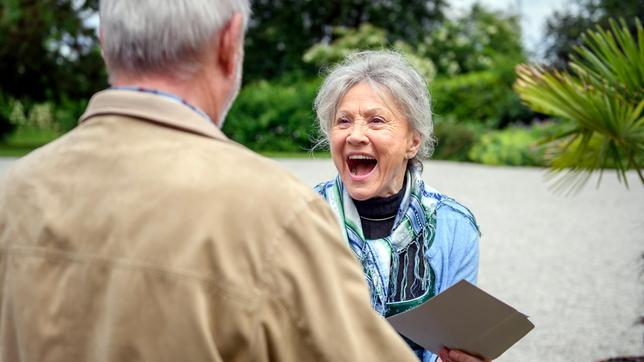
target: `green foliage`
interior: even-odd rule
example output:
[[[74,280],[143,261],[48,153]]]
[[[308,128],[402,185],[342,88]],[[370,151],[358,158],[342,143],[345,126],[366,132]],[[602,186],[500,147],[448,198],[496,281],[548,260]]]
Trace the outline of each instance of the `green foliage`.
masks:
[[[404,53],[412,65],[424,75],[430,83],[431,92],[434,98],[434,112],[442,116],[448,116],[461,120],[477,120],[493,128],[503,127],[513,122],[528,122],[534,117],[531,111],[522,105],[518,97],[511,89],[516,77],[513,67],[524,59],[520,38],[519,26],[516,18],[486,11],[479,6],[475,6],[461,19],[444,21],[440,28],[428,34],[421,43],[414,47],[402,41],[389,43],[385,31],[368,24],[363,24],[357,29],[339,27],[334,30],[335,40],[331,43],[321,42],[310,48],[303,57],[304,61],[324,68],[342,60],[348,55],[358,50],[370,49],[393,48]],[[432,83],[436,68],[430,58],[443,65],[438,67],[441,75]]]
[[[444,160],[467,161],[492,165],[519,166],[546,166],[554,145],[544,145],[542,140],[561,131],[563,126],[557,122],[549,122],[535,123],[529,126],[512,126],[502,130],[491,130],[479,124],[468,122],[458,122],[453,119],[442,120],[438,119],[435,126],[435,135],[438,141],[436,149],[432,158]]]
[[[335,27],[332,32],[336,39],[331,43],[320,42],[311,47],[304,53],[303,58],[304,62],[313,64],[319,67],[329,66],[342,60],[349,55],[360,50],[381,49],[386,47],[388,43],[386,33],[383,29],[377,28],[367,23],[363,23],[357,29],[344,27]]]
[[[511,67],[525,60],[521,42],[520,27],[516,17],[488,11],[478,5],[474,5],[469,12],[462,17],[454,20],[446,19],[433,31],[424,33],[427,34],[416,42],[410,42],[405,39],[392,40],[385,29],[376,27],[368,23],[363,23],[356,28],[338,27],[333,28],[333,42],[324,39],[309,49],[303,57],[304,62],[322,66],[327,66],[341,60],[347,55],[357,50],[388,48],[394,48],[406,54],[412,64],[431,80],[436,72],[442,75],[452,76],[469,72]],[[514,81],[514,73],[510,72],[512,79]]]
[[[404,1],[373,0],[369,1],[357,0],[324,1],[320,0],[289,0],[271,1],[262,0],[253,2],[253,15],[249,24],[245,50],[246,55],[244,67],[246,80],[252,82],[263,79],[277,79],[294,70],[300,70],[305,74],[314,74],[318,71],[309,63],[303,63],[302,54],[316,43],[333,40],[333,28],[338,27],[358,28],[362,24],[366,22],[385,30],[389,41],[403,40],[413,45],[419,42],[425,34],[435,28],[444,18],[444,10],[447,6],[446,0],[408,0]]]
[[[515,17],[488,11],[476,5],[464,16],[451,20],[444,18],[446,0],[373,1],[347,0],[328,2],[313,0],[265,1],[254,1],[245,47],[244,87],[229,114],[224,130],[230,137],[258,151],[300,152],[311,149],[316,142],[317,128],[311,105],[321,82],[312,78],[320,69],[343,59],[348,53],[362,49],[392,48],[402,52],[430,83],[436,114],[447,121],[437,121],[435,132],[439,141],[434,158],[470,161],[470,150],[479,143],[485,127],[500,128],[512,122],[529,120],[533,116],[510,89],[515,79],[514,66],[524,59],[518,23]],[[106,74],[97,44],[95,31],[87,20],[96,15],[99,0],[53,0],[33,1],[5,0],[0,7],[0,137],[11,152],[41,145],[75,126],[91,93],[106,86]]]
[[[640,22],[636,20],[637,38],[632,37],[624,21],[620,26],[612,20],[610,31],[600,29],[587,32],[583,39],[583,46],[576,48],[576,53],[570,64],[571,72],[546,71],[539,67],[523,66],[518,69],[519,78],[515,85],[515,89],[521,98],[534,110],[569,121],[568,128],[550,139],[561,145],[551,165],[555,173],[566,170],[559,186],[582,185],[594,170],[617,167],[618,176],[627,186],[626,170],[630,168],[636,171],[643,184],[644,178],[642,171],[644,148],[644,31]]]
[[[434,135],[437,140],[436,148],[431,158],[435,159],[457,161],[470,161],[469,155],[470,149],[479,141],[479,134],[483,131],[483,127],[470,123],[459,123],[452,119],[443,120],[439,119],[435,121]]]
[[[546,37],[548,46],[545,54],[550,64],[559,69],[567,68],[567,63],[575,47],[581,44],[582,35],[586,30],[596,26],[607,28],[611,18],[624,18],[632,35],[636,33],[636,19],[644,23],[644,3],[640,0],[578,0],[577,11],[556,11],[546,24]]]
[[[521,42],[521,34],[519,22],[517,17],[488,11],[479,5],[474,5],[469,12],[460,18],[452,20],[446,19],[436,31],[430,32],[419,44],[416,52],[420,55],[432,59],[436,65],[439,74],[451,76],[469,72],[495,69],[502,66],[517,64],[525,60]]]
[[[87,19],[97,11],[98,0],[27,1],[5,0],[0,5],[0,139],[5,139],[13,131],[20,133],[22,129],[15,129],[18,125],[9,118],[16,109],[14,105],[18,98],[25,112],[43,109],[43,104],[49,104],[52,114],[58,112],[53,118],[60,130],[69,129],[76,123],[76,118],[80,113],[76,104],[83,103],[72,99],[85,99],[98,89],[105,87],[105,72],[94,30],[88,26]]]
[[[323,43],[319,43],[310,48],[303,56],[303,60],[307,63],[311,63],[323,68],[328,67],[342,60],[349,55],[360,50],[368,50],[381,49],[390,47],[387,41],[386,32],[367,23],[365,23],[356,29],[343,27],[338,27],[334,29],[335,40],[331,44]],[[412,46],[400,40],[395,42],[391,48],[403,53],[412,66],[429,82],[433,79],[436,72],[434,65],[431,60],[416,54]]]
[[[223,132],[233,139],[256,151],[276,151],[293,152],[310,150],[315,143],[316,133],[315,115],[312,110],[313,100],[320,85],[320,80],[307,81],[272,83],[261,81],[249,84],[244,87],[231,110],[224,125]]]
[[[544,166],[547,162],[547,147],[540,143],[544,136],[551,133],[553,129],[559,127],[556,125],[544,124],[546,125],[536,125],[530,128],[522,127],[510,127],[504,130],[492,131],[488,131],[481,136],[479,142],[471,148],[468,154],[468,158],[474,162],[490,165],[533,166]]]
[[[76,125],[79,118],[86,106],[87,100],[75,101],[64,99],[57,104],[52,102],[30,103],[13,99],[9,99],[5,103],[3,115],[11,126],[11,132],[6,134],[3,141],[7,146],[15,148],[21,148],[38,147],[56,138]]]
[[[434,107],[434,113],[443,116],[448,115],[460,121],[474,120],[491,128],[500,128],[512,122],[529,122],[534,115],[522,104],[517,96],[512,90],[514,75],[512,71],[501,69],[476,72],[436,79],[430,86]]]
[[[1,91],[0,94],[0,141],[4,140],[7,134],[13,131],[14,127],[10,120],[11,109],[10,105],[9,100]]]
[[[94,14],[98,6],[98,0],[58,0],[29,1],[7,0],[0,5],[0,79],[0,88],[6,96],[34,101],[55,100],[62,96],[68,96],[73,98],[86,97],[105,84],[103,66],[94,30],[87,25],[87,19]]]

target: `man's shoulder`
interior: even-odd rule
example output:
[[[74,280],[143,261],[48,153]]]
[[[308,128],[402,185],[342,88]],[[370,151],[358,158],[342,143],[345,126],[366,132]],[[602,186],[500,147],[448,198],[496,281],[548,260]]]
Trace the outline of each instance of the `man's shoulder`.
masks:
[[[32,174],[37,172],[40,166],[49,161],[56,162],[51,158],[52,150],[65,138],[66,134],[57,139],[33,150],[27,154],[12,162],[0,178],[0,185],[4,183],[6,185],[14,184],[24,179],[28,179],[32,177],[37,177]]]
[[[281,165],[275,161],[260,155],[244,147],[233,142],[213,142],[213,152],[209,152],[201,156],[204,167],[210,165],[207,171],[212,181],[219,183],[229,191],[243,193],[248,195],[252,194],[265,199],[274,195],[282,199],[305,198],[310,199],[314,194],[309,188]]]

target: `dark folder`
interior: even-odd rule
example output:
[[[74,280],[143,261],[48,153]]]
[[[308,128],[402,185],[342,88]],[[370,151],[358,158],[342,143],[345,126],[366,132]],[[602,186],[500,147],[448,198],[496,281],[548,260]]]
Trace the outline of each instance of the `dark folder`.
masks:
[[[525,315],[466,281],[462,280],[440,294],[432,298],[418,307],[387,318],[391,325],[401,334],[436,354],[444,347],[461,350],[470,354],[494,360],[498,357],[535,327]]]

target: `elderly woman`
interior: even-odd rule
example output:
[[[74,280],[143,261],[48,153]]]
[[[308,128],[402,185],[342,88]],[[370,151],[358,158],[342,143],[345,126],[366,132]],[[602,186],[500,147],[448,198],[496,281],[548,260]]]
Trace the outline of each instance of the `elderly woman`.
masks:
[[[475,219],[469,210],[451,198],[427,186],[422,178],[422,160],[433,150],[432,121],[428,88],[423,78],[398,53],[387,51],[370,51],[355,54],[333,69],[323,83],[315,101],[315,108],[322,133],[329,144],[334,164],[340,174],[334,179],[320,184],[315,188],[328,202],[343,226],[346,239],[362,266],[370,289],[372,307],[383,316],[390,316],[418,305],[464,278],[474,284],[477,278],[479,233]],[[440,357],[444,361],[479,361],[458,351],[443,350]],[[422,361],[434,361],[439,357],[407,340]]]

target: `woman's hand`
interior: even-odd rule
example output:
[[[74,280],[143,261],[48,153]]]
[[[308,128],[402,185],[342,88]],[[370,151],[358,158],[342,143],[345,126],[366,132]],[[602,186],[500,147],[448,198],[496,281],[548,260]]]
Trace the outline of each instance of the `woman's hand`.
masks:
[[[457,350],[450,350],[444,347],[439,353],[440,358],[439,360],[443,362],[492,362],[489,360],[484,360],[461,351]]]

